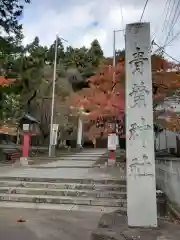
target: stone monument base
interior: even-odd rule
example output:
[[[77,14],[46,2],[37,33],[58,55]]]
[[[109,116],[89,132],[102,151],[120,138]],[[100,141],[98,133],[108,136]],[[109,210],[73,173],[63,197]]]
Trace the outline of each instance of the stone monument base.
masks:
[[[78,151],[82,151],[83,150],[83,146],[79,144],[78,145],[77,143],[76,148]]]
[[[28,160],[28,158],[26,157],[20,157],[20,165],[24,166],[28,166],[29,165]]]
[[[116,164],[116,160],[114,159],[108,159],[108,161],[107,165],[110,166],[115,166]]]
[[[179,240],[180,238],[180,226],[179,224],[175,224],[165,220],[159,219],[158,222],[158,228],[132,228],[128,227],[127,221],[127,217],[117,212],[113,212],[115,213],[108,213],[103,215],[100,220],[97,229],[92,232],[91,236],[91,240],[110,240],[108,239],[115,240],[168,240]]]

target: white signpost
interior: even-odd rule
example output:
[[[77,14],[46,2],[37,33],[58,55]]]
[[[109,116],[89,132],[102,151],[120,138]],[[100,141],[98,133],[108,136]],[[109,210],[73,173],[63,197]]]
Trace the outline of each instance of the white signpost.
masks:
[[[108,150],[112,150],[115,151],[117,146],[117,138],[116,134],[109,134],[108,137]]]
[[[79,116],[78,122],[78,126],[77,139],[77,147],[80,148],[82,147],[82,140],[83,126],[81,117]]]
[[[115,153],[117,146],[117,137],[115,133],[111,133],[113,134],[109,134],[108,137],[108,148],[109,154],[108,165],[112,166],[113,165],[116,163],[115,154]]]
[[[153,119],[152,96],[152,86],[150,48],[150,23],[136,23],[126,25],[126,94],[126,143],[127,173],[127,205],[128,225],[134,227],[156,227],[157,225],[156,187],[155,174],[154,140],[153,129]]]
[[[56,144],[57,146],[57,142],[58,130],[59,124],[53,124],[52,128],[51,141],[51,145],[55,146]]]
[[[30,127],[30,125],[28,124],[23,124],[23,131],[28,132]]]
[[[82,143],[83,129],[83,124],[82,117],[84,113],[84,108],[82,105],[79,109],[79,114],[78,123],[77,138],[77,146],[78,148],[82,148]]]

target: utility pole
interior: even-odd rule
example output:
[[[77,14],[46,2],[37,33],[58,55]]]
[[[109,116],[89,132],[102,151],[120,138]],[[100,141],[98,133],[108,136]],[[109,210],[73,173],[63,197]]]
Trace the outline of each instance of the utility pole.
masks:
[[[124,34],[124,30],[113,30],[113,67],[115,71],[116,61],[116,33],[119,32],[123,32]],[[119,138],[116,132],[116,136],[117,147],[119,147]],[[115,72],[113,72],[113,80],[115,80]],[[115,129],[117,133],[117,131],[116,126]],[[114,124],[116,125],[115,122]],[[114,157],[115,159],[115,156]]]
[[[49,157],[53,156],[55,153],[55,145],[53,143],[54,134],[53,133],[54,114],[55,97],[55,89],[56,83],[57,61],[57,57],[58,41],[58,36],[56,33],[55,49],[54,61],[53,78],[52,94],[51,111],[51,116],[50,127],[50,131],[49,148]],[[60,39],[64,40],[62,41],[68,42],[68,41],[61,37]]]
[[[57,41],[58,37],[56,34],[55,49],[54,61],[53,78],[52,94],[51,111],[51,117],[50,128],[50,132],[49,149],[49,156],[50,158],[53,154],[55,146],[53,144],[53,130],[54,114],[54,109],[55,95],[55,91],[56,77],[57,61]]]
[[[116,33],[119,32],[124,32],[124,30],[113,30],[113,67],[115,67],[116,63]]]
[[[115,67],[116,63],[116,32],[114,29],[113,34],[113,67]]]

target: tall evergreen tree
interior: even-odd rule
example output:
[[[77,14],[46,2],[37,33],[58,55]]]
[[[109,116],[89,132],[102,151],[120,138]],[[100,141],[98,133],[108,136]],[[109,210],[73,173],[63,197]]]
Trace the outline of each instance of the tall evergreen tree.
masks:
[[[100,44],[96,38],[91,44],[91,46],[89,50],[89,56],[92,62],[92,65],[98,67],[101,62],[103,58],[103,51],[100,45]]]
[[[57,61],[58,63],[64,59],[64,47],[61,39],[59,38],[57,38]],[[52,64],[54,62],[55,48],[56,41],[54,41],[54,42],[50,47],[47,54],[47,60]]]

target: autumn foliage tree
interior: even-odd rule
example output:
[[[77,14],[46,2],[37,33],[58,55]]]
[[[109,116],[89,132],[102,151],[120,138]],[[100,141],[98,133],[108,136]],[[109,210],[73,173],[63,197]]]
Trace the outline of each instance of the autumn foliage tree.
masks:
[[[13,79],[7,78],[3,76],[0,76],[0,116],[1,120],[4,120],[4,116],[9,110],[8,108],[7,110],[7,99],[9,95],[9,94],[11,91],[11,85],[17,80]],[[5,106],[6,104],[6,107],[3,106]]]
[[[85,112],[89,114],[86,114],[86,121],[87,133],[88,137],[92,140],[105,135],[112,131],[112,127],[110,123],[112,121],[112,117],[122,122],[124,115],[124,65],[123,63],[119,64],[114,68],[110,65],[101,66],[95,75],[88,79],[89,88],[85,88],[81,90],[81,91],[77,93],[72,95],[68,100],[68,104],[77,108],[83,107]],[[99,121],[99,125],[97,128],[97,121]],[[111,119],[108,125],[108,119]]]
[[[114,69],[110,59],[108,59],[108,65],[101,66],[95,75],[88,80],[89,88],[82,89],[82,90],[74,95],[72,95],[68,101],[68,104],[77,108],[83,107],[85,111],[89,113],[88,118],[89,127],[87,131],[89,139],[97,138],[100,136],[108,134],[111,130],[109,129],[109,125],[107,124],[102,127],[97,128],[96,121],[101,118],[107,119],[111,116],[122,121],[125,113],[124,111],[125,105],[124,96],[125,98],[125,82],[124,65],[124,61],[122,57]],[[159,126],[165,128],[173,130],[178,130],[180,125],[179,122],[179,117],[174,111],[170,110],[166,110],[159,108],[166,101],[171,97],[179,94],[180,84],[180,76],[178,72],[178,68],[174,64],[169,62],[160,56],[153,55],[151,58],[152,62],[152,70],[153,92],[154,123]],[[176,124],[176,128],[174,127]]]
[[[153,96],[154,118],[154,122],[156,123],[163,128],[174,131],[179,131],[180,129],[179,123],[180,119],[178,113],[173,109],[172,105],[175,99],[177,99],[176,104],[179,102],[180,98],[180,73],[179,69],[180,69],[178,65],[170,62],[160,56],[154,55],[152,57],[152,69],[153,91]]]

